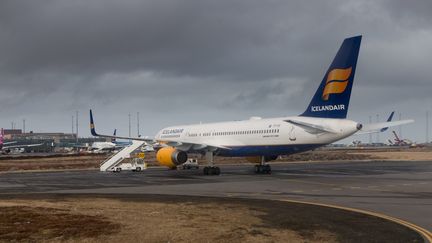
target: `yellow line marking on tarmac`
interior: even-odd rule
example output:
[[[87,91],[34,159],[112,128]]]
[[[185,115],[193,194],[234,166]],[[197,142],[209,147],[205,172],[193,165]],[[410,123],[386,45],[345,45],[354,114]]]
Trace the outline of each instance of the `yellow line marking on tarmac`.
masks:
[[[347,211],[355,212],[368,215],[377,217],[390,221],[394,222],[409,228],[417,232],[425,238],[428,242],[432,243],[432,233],[429,231],[419,226],[401,219],[400,219],[380,213],[361,209],[352,208],[341,206],[329,204],[303,201],[287,199],[279,199],[277,200],[288,202],[305,204],[319,206],[327,207],[332,208],[339,209]]]

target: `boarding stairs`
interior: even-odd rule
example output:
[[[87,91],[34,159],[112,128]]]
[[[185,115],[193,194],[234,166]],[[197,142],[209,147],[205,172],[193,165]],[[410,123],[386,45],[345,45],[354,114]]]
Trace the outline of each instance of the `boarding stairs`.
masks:
[[[112,156],[100,164],[100,171],[107,172],[105,171],[110,171],[110,169],[116,166],[121,163],[124,159],[129,158],[130,158],[130,154],[140,147],[145,143],[144,141],[140,141],[132,140],[132,144],[125,147],[117,153]]]

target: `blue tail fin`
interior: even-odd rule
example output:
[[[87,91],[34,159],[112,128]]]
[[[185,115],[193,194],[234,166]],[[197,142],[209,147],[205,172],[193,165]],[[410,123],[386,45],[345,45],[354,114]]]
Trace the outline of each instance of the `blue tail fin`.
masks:
[[[116,133],[116,129],[114,129],[113,136],[115,137],[111,138],[111,142],[114,143],[116,142],[116,137],[115,139]]]
[[[98,136],[98,135],[95,130],[95,127],[93,117],[92,110],[90,110],[90,130],[92,135],[94,136]]]
[[[387,122],[391,122],[392,119],[394,114],[394,110],[390,115],[388,119],[387,118]],[[383,132],[387,130],[388,128],[389,127],[385,127],[381,129],[380,128],[380,132]]]
[[[301,116],[328,118],[346,118],[348,109],[351,91],[353,83],[357,61],[362,36],[357,36],[345,39],[325,75],[319,87],[306,110]]]

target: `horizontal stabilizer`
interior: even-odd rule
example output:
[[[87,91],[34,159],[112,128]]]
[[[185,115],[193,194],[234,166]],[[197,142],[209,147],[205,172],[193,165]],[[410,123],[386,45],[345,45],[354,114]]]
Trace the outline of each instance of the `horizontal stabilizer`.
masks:
[[[324,133],[336,133],[333,129],[320,125],[309,123],[302,121],[294,120],[290,119],[292,120],[285,120],[285,121],[294,125],[300,126],[308,132],[313,134]]]
[[[407,124],[414,122],[414,120],[410,120],[412,119],[408,120],[405,120],[389,122],[385,122],[369,124],[364,124],[362,128],[355,134],[358,135],[373,133],[376,133],[385,131],[389,127],[397,126]]]

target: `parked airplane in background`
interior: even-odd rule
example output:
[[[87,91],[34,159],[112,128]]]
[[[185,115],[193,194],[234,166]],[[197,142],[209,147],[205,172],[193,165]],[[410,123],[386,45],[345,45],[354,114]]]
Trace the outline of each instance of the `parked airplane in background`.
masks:
[[[379,132],[384,128],[413,122],[413,120],[398,121],[369,124],[363,124],[346,119],[361,40],[361,35],[345,39],[305,112],[298,116],[270,118],[265,119],[258,117],[254,117],[249,120],[175,126],[164,128],[158,132],[154,138],[136,138],[102,135],[96,133],[92,112],[90,109],[90,126],[92,135],[96,136],[129,139],[145,141],[154,145],[157,149],[156,156],[159,163],[170,168],[174,168],[186,162],[190,153],[196,153],[205,155],[208,164],[204,169],[204,175],[220,174],[220,168],[213,165],[214,156],[246,157],[251,161],[259,163],[255,168],[256,173],[270,173],[271,169],[267,162],[275,159],[281,155],[287,155],[317,148],[345,138],[359,132]]]
[[[399,138],[399,137],[395,131],[392,131],[392,132],[394,136],[395,137],[393,141],[390,139],[388,140],[390,145],[395,146],[404,146],[417,147],[417,144],[408,139],[403,139]]]
[[[31,147],[35,147],[43,145],[43,143],[37,144],[19,145],[12,145],[10,144],[15,144],[18,142],[16,141],[4,142],[4,132],[3,128],[1,128],[0,137],[0,150],[1,154],[7,154],[11,152],[13,150],[20,150],[18,151],[22,152],[27,148]]]
[[[116,128],[111,139],[111,142],[93,142],[91,147],[91,151],[96,153],[107,152],[111,152],[117,149],[120,149],[130,144],[130,142],[117,142],[115,137],[116,135]]]

